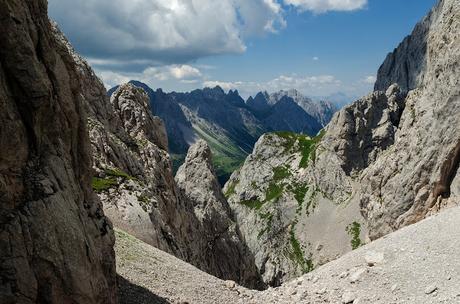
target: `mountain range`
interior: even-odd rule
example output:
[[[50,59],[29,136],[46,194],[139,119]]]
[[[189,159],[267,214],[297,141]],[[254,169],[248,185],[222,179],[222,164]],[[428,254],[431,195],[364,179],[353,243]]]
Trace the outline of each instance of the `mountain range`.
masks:
[[[344,303],[458,303],[460,298],[459,228],[460,208],[460,0],[440,0],[407,38],[388,56],[379,70],[374,91],[338,111],[317,136],[310,136],[328,120],[323,111],[306,113],[311,103],[295,92],[262,93],[245,102],[236,91],[225,92],[220,88],[198,90],[188,93],[166,93],[124,83],[109,95],[89,64],[77,54],[56,23],[49,20],[46,0],[0,0],[0,123],[0,303],[72,303],[83,304],[180,303]],[[287,130],[267,132],[259,138],[242,166],[235,171],[222,189],[214,168],[212,146],[226,148],[223,137],[242,151],[251,150],[243,135],[254,136],[268,129],[268,124],[295,129],[304,135]],[[174,176],[168,140],[192,143],[182,164]],[[290,111],[299,117],[313,117],[317,124],[287,121]],[[169,121],[153,115],[161,110],[171,116]],[[179,139],[169,136],[175,130]]]
[[[161,118],[165,124],[169,141],[169,149],[176,169],[181,165],[190,146],[199,139],[205,139],[210,146],[214,156],[213,161],[216,168],[219,181],[223,184],[227,181],[231,173],[241,165],[246,157],[250,154],[260,136],[266,132],[279,131],[289,131],[314,136],[330,121],[337,108],[331,102],[323,101],[316,101],[304,96],[296,90],[282,91],[270,94],[266,92],[260,92],[254,97],[250,97],[245,101],[239,94],[238,90],[231,90],[227,93],[220,87],[199,89],[185,93],[172,92],[167,94],[161,89],[154,90],[144,83],[132,80],[130,83],[145,90],[149,96],[153,114]],[[117,90],[118,86],[108,91],[109,97]]]

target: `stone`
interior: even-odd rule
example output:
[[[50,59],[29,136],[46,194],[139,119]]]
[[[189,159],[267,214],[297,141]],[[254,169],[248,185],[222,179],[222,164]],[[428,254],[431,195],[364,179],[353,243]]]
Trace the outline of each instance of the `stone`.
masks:
[[[226,283],[225,284],[227,288],[234,289],[236,285],[236,283],[234,281],[228,280],[224,282]]]
[[[436,284],[432,284],[428,286],[427,286],[425,290],[425,294],[427,294],[428,295],[433,293],[438,290],[438,288]]]
[[[360,268],[356,270],[350,275],[349,279],[351,283],[355,283],[362,279],[362,277],[366,272],[367,274],[367,269],[365,268]]]
[[[175,178],[182,201],[193,207],[194,214],[199,221],[201,238],[195,244],[200,254],[206,258],[202,263],[202,269],[219,277],[238,281],[240,284],[254,288],[262,288],[264,285],[261,280],[252,255],[242,238],[239,230],[235,222],[228,203],[223,193],[212,163],[212,153],[210,148],[204,140],[199,140],[190,147],[184,163],[178,170]]]
[[[357,297],[355,293],[350,291],[346,291],[342,296],[341,302],[344,304],[354,303]]]
[[[380,252],[368,251],[367,253],[366,251],[365,260],[366,262],[369,267],[372,267],[376,265],[384,263],[384,254]]]

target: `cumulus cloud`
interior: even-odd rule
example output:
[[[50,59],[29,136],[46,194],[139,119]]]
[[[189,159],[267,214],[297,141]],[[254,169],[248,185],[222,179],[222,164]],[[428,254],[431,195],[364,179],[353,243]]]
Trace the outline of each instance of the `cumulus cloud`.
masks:
[[[367,0],[284,0],[285,4],[289,5],[293,5],[301,10],[307,11],[312,11],[316,13],[324,13],[328,11],[351,11],[360,9],[364,8],[367,4]]]
[[[79,0],[49,0],[50,15],[58,22],[80,53],[94,61],[110,58],[104,66],[113,70],[125,70],[135,65],[140,69],[145,68],[146,64],[155,65],[184,63],[205,56],[229,53],[240,53],[246,50],[244,37],[278,31],[286,25],[281,5],[275,0],[164,0]]]
[[[165,65],[167,66],[155,67],[149,67],[140,73],[130,72],[116,72],[108,70],[97,70],[98,74],[102,79],[107,88],[110,88],[119,84],[127,82],[131,80],[138,80],[154,86],[169,80],[178,81],[185,84],[195,84],[201,82],[203,77],[201,72],[198,68],[188,65]]]
[[[235,89],[239,90],[242,95],[246,97],[254,94],[260,91],[266,91],[273,92],[283,90],[296,89],[308,95],[325,95],[337,92],[342,88],[342,82],[331,75],[309,76],[301,76],[294,74],[292,75],[282,75],[266,82],[249,82],[239,81],[233,82],[211,81],[207,81],[203,82],[203,87],[212,87],[219,86],[226,90]]]
[[[373,84],[376,82],[377,78],[376,76],[369,76],[365,77],[362,81],[365,83],[374,85]]]

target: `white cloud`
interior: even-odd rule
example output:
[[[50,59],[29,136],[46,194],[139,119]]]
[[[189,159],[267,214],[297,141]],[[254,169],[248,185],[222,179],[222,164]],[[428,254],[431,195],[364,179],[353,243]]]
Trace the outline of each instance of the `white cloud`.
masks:
[[[364,8],[367,4],[367,0],[284,0],[284,3],[288,5],[292,5],[300,9],[306,11],[306,10],[315,12],[316,13],[324,13],[328,11],[351,11],[360,9]]]
[[[316,56],[312,58],[314,62],[315,61],[319,61],[319,57],[316,57]]]
[[[238,89],[243,96],[246,97],[254,94],[260,91],[266,91],[273,92],[283,90],[296,89],[308,95],[327,95],[339,91],[342,87],[342,82],[331,75],[309,76],[301,76],[295,74],[291,75],[282,75],[266,82],[247,82],[241,81],[233,82],[211,81],[207,81],[203,82],[203,87],[214,87],[218,85],[225,90]]]
[[[166,65],[168,66],[156,67],[148,67],[142,73],[116,72],[105,70],[101,70],[97,71],[99,76],[101,77],[106,87],[108,88],[133,80],[138,80],[153,86],[159,86],[163,82],[171,80],[180,82],[186,84],[195,84],[202,81],[203,76],[201,72],[198,68],[188,65]]]
[[[366,77],[362,80],[364,83],[371,84],[373,85],[376,81],[377,80],[376,76],[368,76]]]
[[[85,56],[94,60],[102,60],[113,69],[123,69],[123,65],[136,64],[144,68],[148,65],[174,64],[183,63],[205,56],[228,53],[240,53],[245,51],[246,47],[244,40],[247,36],[260,35],[269,32],[275,32],[286,26],[281,5],[277,0],[143,0],[79,0],[49,0],[49,9],[51,17],[57,20],[63,30],[78,50]]]

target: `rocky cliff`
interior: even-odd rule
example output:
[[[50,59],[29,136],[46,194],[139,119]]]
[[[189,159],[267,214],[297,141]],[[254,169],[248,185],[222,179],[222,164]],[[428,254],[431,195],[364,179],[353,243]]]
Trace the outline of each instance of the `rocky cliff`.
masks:
[[[0,5],[0,37],[2,44],[0,51],[0,119],[1,123],[0,136],[0,303],[116,303],[115,260],[113,248],[114,239],[111,224],[104,215],[101,204],[91,189],[91,154],[84,109],[85,89],[79,81],[78,64],[62,42],[54,37],[52,26],[47,18],[47,1],[1,0]]]
[[[230,90],[227,94],[221,87],[199,89],[186,93],[166,93],[159,89],[155,91],[145,84],[138,81],[129,81],[133,85],[143,88],[149,96],[154,115],[159,116],[165,123],[169,141],[169,148],[175,169],[183,162],[188,147],[201,138],[207,141],[213,153],[213,163],[220,182],[225,183],[233,171],[237,169],[252,150],[257,139],[265,132],[283,130],[314,135],[329,122],[336,108],[327,102],[316,102],[304,96],[295,90],[278,92],[273,94],[263,93],[257,94],[255,98],[251,97],[245,102],[236,90]],[[108,91],[111,96],[117,87]]]
[[[229,206],[223,194],[212,164],[212,156],[210,148],[204,140],[200,140],[191,146],[184,163],[179,169],[175,178],[183,198],[192,204],[194,212],[201,226],[200,233],[196,244],[199,254],[200,268],[219,277],[233,280],[254,288],[262,288],[263,284],[255,266],[253,255],[247,247],[234,220]]]
[[[322,134],[314,138],[288,133],[268,134],[261,139],[241,169],[234,173],[226,185],[225,190],[243,234],[256,258],[256,262],[266,282],[275,285],[359,246],[368,239],[375,239],[409,224],[419,221],[429,214],[447,206],[458,204],[459,197],[460,127],[459,55],[460,49],[460,4],[453,0],[440,1],[432,11],[394,53],[390,54],[380,70],[376,87],[383,90],[372,93],[338,112]],[[400,71],[401,66],[406,66],[406,75]]]
[[[201,172],[208,172],[209,179],[195,181],[195,176],[186,169],[196,165],[196,159],[192,156],[188,165],[184,167],[186,173],[181,180],[186,189],[179,189],[174,179],[171,161],[168,151],[168,141],[165,127],[161,119],[152,115],[151,103],[148,94],[141,88],[132,84],[122,84],[108,97],[103,85],[86,62],[73,49],[59,29],[54,24],[54,34],[65,50],[73,56],[78,68],[78,80],[83,90],[84,100],[83,104],[88,114],[87,118],[93,162],[93,173],[92,186],[102,202],[106,213],[116,227],[129,233],[149,244],[174,255],[220,278],[231,279],[249,287],[262,287],[256,268],[250,254],[239,237],[235,224],[230,220],[228,205],[225,213],[222,208],[227,204],[219,189],[210,160],[210,154],[203,153],[202,165],[193,168]],[[216,197],[206,210],[208,217],[204,219],[196,205],[197,197],[189,197],[190,191],[196,193],[202,190],[205,197]],[[197,156],[196,149],[191,149],[191,155]],[[222,256],[226,256],[226,262],[222,262]]]
[[[402,115],[395,134],[395,143],[363,172],[361,179],[363,186],[360,198],[363,213],[369,224],[371,238],[376,238],[424,218],[428,213],[459,202],[460,175],[459,171],[460,153],[460,3],[456,0],[443,0],[438,3],[429,15],[417,27],[410,39],[415,41],[420,33],[416,30],[426,26],[426,53],[425,58],[426,64],[420,75],[420,85],[408,93]],[[395,79],[382,77],[381,82],[386,83]],[[391,74],[398,73],[392,70]]]

